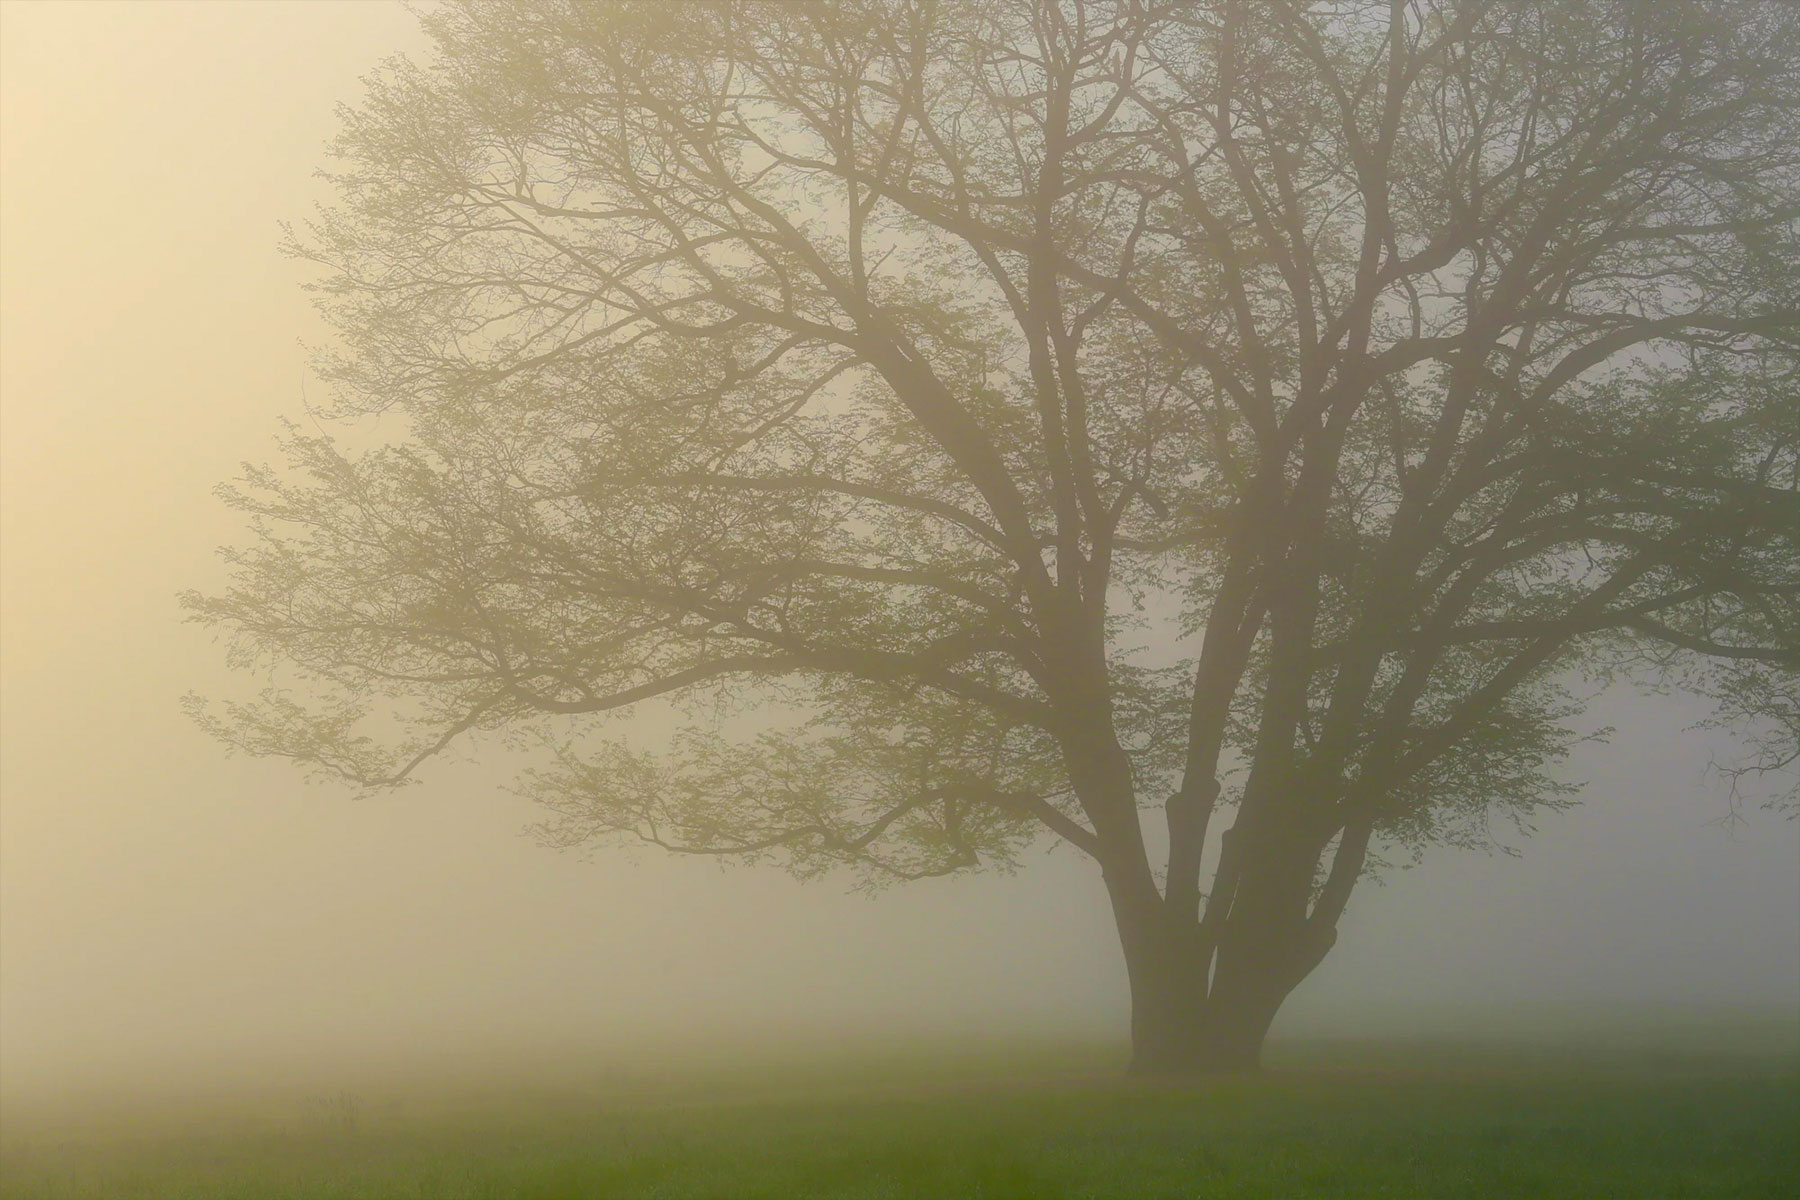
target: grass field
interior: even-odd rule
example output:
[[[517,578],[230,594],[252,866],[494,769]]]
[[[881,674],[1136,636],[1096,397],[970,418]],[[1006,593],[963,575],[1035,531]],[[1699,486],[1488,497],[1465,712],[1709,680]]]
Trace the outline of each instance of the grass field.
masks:
[[[558,1200],[593,1197],[1183,1197],[1467,1197],[1768,1198],[1800,1196],[1800,1076],[1791,1057],[1577,1052],[1557,1045],[1323,1043],[1280,1046],[1267,1073],[1184,1086],[1123,1079],[1115,1047],[1070,1045],[972,1052],[914,1046],[728,1065],[565,1063],[554,1081],[391,1082],[357,1091],[190,1096],[180,1104],[141,1097],[121,1108],[11,1105],[0,1134],[0,1194],[22,1200],[381,1197]]]

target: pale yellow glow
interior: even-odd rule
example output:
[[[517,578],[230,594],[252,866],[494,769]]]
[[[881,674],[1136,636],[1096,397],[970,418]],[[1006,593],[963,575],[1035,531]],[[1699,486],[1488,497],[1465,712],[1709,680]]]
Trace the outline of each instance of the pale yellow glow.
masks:
[[[229,759],[180,715],[181,693],[234,687],[210,638],[180,623],[174,593],[219,582],[212,553],[238,526],[209,492],[245,459],[268,457],[279,416],[301,417],[307,338],[321,335],[300,285],[306,270],[277,254],[280,219],[303,219],[324,188],[311,175],[360,74],[386,54],[421,47],[414,16],[390,3],[12,3],[0,4],[0,510],[4,838],[0,868],[0,1047],[7,1084],[140,1069],[256,1072],[277,1064],[374,1053],[414,1059],[698,1031],[992,1029],[1117,1032],[1125,1004],[1118,952],[1097,879],[1070,855],[1047,856],[1020,877],[937,882],[867,901],[830,882],[805,888],[777,875],[604,851],[591,863],[546,852],[519,835],[532,814],[498,791],[509,773],[464,757],[401,796],[362,802],[303,784],[282,764]],[[1577,1004],[1787,1003],[1800,980],[1792,866],[1800,827],[1771,820],[1737,844],[1705,831],[1697,757],[1676,743],[1688,713],[1643,705],[1621,711],[1644,728],[1576,769],[1597,783],[1590,808],[1563,818],[1523,864],[1445,854],[1360,908],[1342,953],[1294,1005],[1296,1027],[1563,993]]]

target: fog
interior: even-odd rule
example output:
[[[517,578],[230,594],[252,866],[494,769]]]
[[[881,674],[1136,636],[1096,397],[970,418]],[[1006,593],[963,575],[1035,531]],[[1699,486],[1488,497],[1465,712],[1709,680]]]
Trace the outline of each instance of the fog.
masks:
[[[421,42],[413,16],[394,4],[6,4],[1,10],[3,301],[3,762],[0,863],[0,1067],[9,1086],[149,1073],[248,1075],[323,1063],[549,1054],[575,1043],[1000,1034],[1122,1038],[1128,1009],[1118,947],[1097,874],[1069,849],[1037,852],[1019,874],[901,885],[867,898],[838,878],[803,885],[774,872],[602,848],[588,858],[544,850],[527,834],[533,810],[504,792],[509,765],[472,752],[438,764],[400,794],[358,801],[275,763],[229,757],[181,715],[182,693],[232,690],[219,645],[179,617],[176,590],[220,583],[215,552],[239,527],[210,491],[245,459],[269,459],[278,418],[303,416],[308,340],[323,337],[295,264],[276,253],[279,220],[303,220],[325,189],[311,176],[362,71]],[[1454,1032],[1621,1021],[1683,1029],[1792,1015],[1800,992],[1800,824],[1749,807],[1735,823],[1709,761],[1731,754],[1729,735],[1692,730],[1703,708],[1622,691],[1605,697],[1588,719],[1619,731],[1567,765],[1588,786],[1581,807],[1544,818],[1517,858],[1437,850],[1353,899],[1338,948],[1283,1012],[1276,1034]]]

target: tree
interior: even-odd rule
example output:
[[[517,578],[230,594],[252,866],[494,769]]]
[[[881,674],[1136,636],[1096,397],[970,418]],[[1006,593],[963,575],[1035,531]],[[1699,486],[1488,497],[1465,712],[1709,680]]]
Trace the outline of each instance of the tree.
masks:
[[[1111,901],[1131,986],[1134,1066],[1170,1070],[1254,1065],[1278,1006],[1330,950],[1354,885],[1388,853],[1437,840],[1483,843],[1492,824],[1569,801],[1552,768],[1573,740],[1579,681],[1643,670],[1720,696],[1725,719],[1772,715],[1751,768],[1791,766],[1800,607],[1800,6],[1761,0],[881,0],[656,4],[455,0],[425,16],[435,56],[385,65],[335,143],[341,201],[292,238],[292,252],[325,266],[321,303],[341,333],[333,416],[391,415],[361,446],[290,430],[290,470],[250,469],[228,499],[255,519],[224,595],[186,597],[194,617],[232,633],[240,659],[284,673],[259,702],[195,711],[228,743],[383,788],[477,731],[539,731],[554,751],[522,785],[548,807],[553,842],[632,836],[673,850],[904,880],[1005,863],[1048,834],[1095,860]],[[656,754],[596,736],[593,716],[661,697],[695,705],[690,730]],[[719,716],[753,703],[761,725],[743,734]]]

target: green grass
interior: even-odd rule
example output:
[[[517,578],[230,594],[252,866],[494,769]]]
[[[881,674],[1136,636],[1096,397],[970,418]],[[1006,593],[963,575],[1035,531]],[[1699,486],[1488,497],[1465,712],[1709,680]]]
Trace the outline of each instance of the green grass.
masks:
[[[14,1102],[0,1137],[0,1195],[23,1200],[386,1197],[570,1200],[579,1197],[1121,1197],[1468,1197],[1769,1198],[1800,1195],[1800,1081],[1790,1060],[1581,1055],[1544,1047],[1325,1044],[1286,1047],[1266,1074],[1180,1086],[1123,1079],[1111,1048],[1061,1045],[1026,1052],[845,1054],[835,1059],[711,1067],[567,1067],[553,1083],[370,1088],[366,1093],[219,1098],[59,1116]]]

